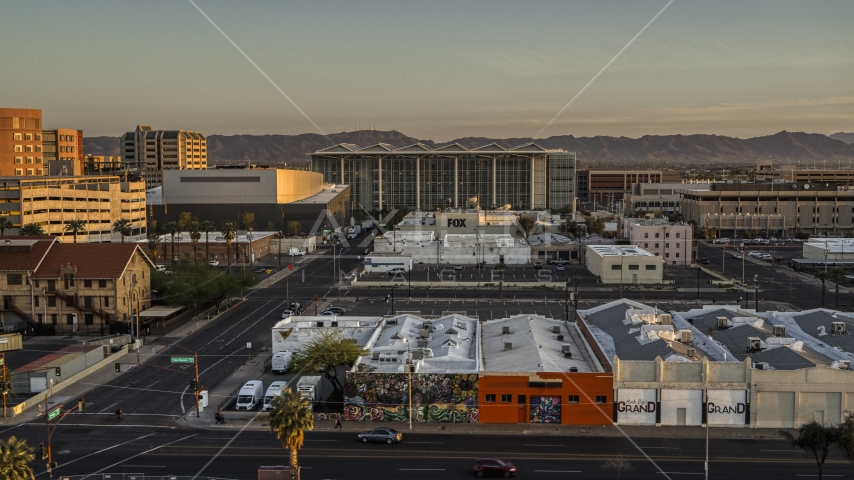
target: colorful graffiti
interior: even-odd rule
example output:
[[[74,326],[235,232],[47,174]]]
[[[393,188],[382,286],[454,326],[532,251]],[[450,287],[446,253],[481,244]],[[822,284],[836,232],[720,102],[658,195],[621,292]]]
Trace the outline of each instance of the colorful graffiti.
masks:
[[[561,423],[561,406],[560,397],[531,397],[530,412],[530,423]]]
[[[441,422],[474,423],[478,422],[477,395],[477,374],[412,374],[412,420],[419,422]],[[350,421],[409,421],[409,378],[407,374],[397,374],[348,372],[344,389],[345,403],[343,418]]]

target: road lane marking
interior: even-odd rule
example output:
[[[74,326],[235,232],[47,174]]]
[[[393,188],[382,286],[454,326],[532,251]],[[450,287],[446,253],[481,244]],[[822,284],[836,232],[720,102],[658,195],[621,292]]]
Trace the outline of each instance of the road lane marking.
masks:
[[[406,444],[443,444],[443,442],[406,442]]]
[[[114,403],[110,405],[101,410],[99,413],[105,412],[108,409],[117,404],[115,403]]]
[[[564,447],[564,445],[546,444],[521,444],[522,446],[541,447]]]
[[[659,474],[672,475],[703,475],[706,473],[702,472],[655,472]]]
[[[138,468],[166,468],[166,466],[148,465],[140,465],[126,464],[122,464],[121,467]]]
[[[163,444],[140,453],[132,456],[126,459],[108,466],[102,469],[82,477],[81,480],[85,480],[91,476],[96,475],[109,469],[115,467],[133,459],[152,452],[164,447],[168,446],[198,435],[199,434],[194,434]]]
[[[545,473],[581,473],[581,471],[574,471],[554,470],[534,470],[534,472]]]
[[[447,470],[443,468],[441,469],[421,468],[401,468],[398,470],[403,471],[444,471]]]
[[[64,461],[60,467],[57,467],[57,469],[98,454],[115,448],[123,446],[134,441],[139,440],[156,434],[152,433],[147,435],[146,435],[117,444],[78,458],[73,460]],[[43,475],[48,472],[45,471],[34,476],[37,477]]]
[[[802,477],[816,477],[819,475],[815,474],[799,474],[795,476]],[[823,474],[823,477],[844,477],[844,475],[837,475]]]

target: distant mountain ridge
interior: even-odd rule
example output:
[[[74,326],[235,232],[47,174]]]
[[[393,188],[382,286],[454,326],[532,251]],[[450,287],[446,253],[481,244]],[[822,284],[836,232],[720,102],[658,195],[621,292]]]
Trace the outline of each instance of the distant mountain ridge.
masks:
[[[468,149],[493,143],[506,147],[512,147],[533,142],[545,148],[558,148],[577,153],[581,164],[600,164],[604,166],[631,163],[679,164],[706,163],[753,163],[759,158],[771,158],[777,160],[854,160],[854,137],[847,143],[845,139],[854,134],[840,133],[829,137],[825,135],[783,131],[773,135],[744,139],[715,135],[649,135],[638,138],[601,136],[590,137],[556,136],[536,140],[526,137],[501,139],[481,137],[465,137],[442,143],[417,139],[396,131],[363,130],[359,131],[330,134],[328,139],[322,135],[311,133],[296,135],[213,135],[207,136],[209,164],[232,164],[248,162],[273,165],[285,162],[306,162],[307,154],[338,143],[352,143],[363,147],[379,143],[387,143],[399,148],[419,142],[434,147],[456,142]],[[103,155],[119,155],[119,137],[84,137],[84,150],[86,154]]]
[[[842,141],[848,144],[854,144],[854,132],[849,133],[845,132],[840,132],[830,135],[829,138],[830,138]]]

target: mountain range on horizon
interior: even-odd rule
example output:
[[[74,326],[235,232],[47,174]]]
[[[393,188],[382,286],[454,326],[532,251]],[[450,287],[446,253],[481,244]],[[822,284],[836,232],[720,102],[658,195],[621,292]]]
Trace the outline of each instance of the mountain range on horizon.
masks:
[[[770,158],[781,161],[828,160],[854,162],[854,133],[837,133],[829,136],[821,134],[782,131],[776,134],[745,139],[716,135],[697,134],[687,135],[649,135],[638,138],[605,136],[577,137],[571,135],[555,136],[536,140],[528,137],[509,138],[463,137],[447,142],[437,142],[411,137],[397,131],[360,130],[327,135],[310,133],[295,135],[207,135],[208,163],[212,165],[246,163],[276,165],[292,162],[306,162],[310,153],[338,143],[350,143],[365,147],[379,143],[386,143],[398,148],[418,143],[433,147],[456,143],[469,149],[493,143],[509,148],[532,142],[544,147],[576,152],[582,165],[613,166],[635,163],[660,165],[752,163],[759,158]],[[84,137],[84,150],[87,155],[120,155],[119,137]]]

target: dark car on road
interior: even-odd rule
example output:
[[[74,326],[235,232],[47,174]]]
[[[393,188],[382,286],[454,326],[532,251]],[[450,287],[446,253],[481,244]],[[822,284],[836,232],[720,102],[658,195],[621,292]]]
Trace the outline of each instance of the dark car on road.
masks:
[[[537,261],[533,263],[533,268],[538,269],[542,268],[543,266],[542,262]]]
[[[703,258],[702,260],[701,258],[701,263],[705,265],[711,264],[708,258]]]
[[[516,468],[514,464],[495,458],[482,458],[475,461],[474,470],[474,474],[479,477],[488,476],[497,476],[510,477],[516,475]]]
[[[397,443],[402,441],[402,434],[394,429],[386,427],[360,433],[357,435],[357,439],[363,443],[374,442],[383,442],[389,444]]]
[[[341,307],[331,306],[324,310],[324,312],[331,312],[337,315],[342,315],[346,312],[344,308]]]

